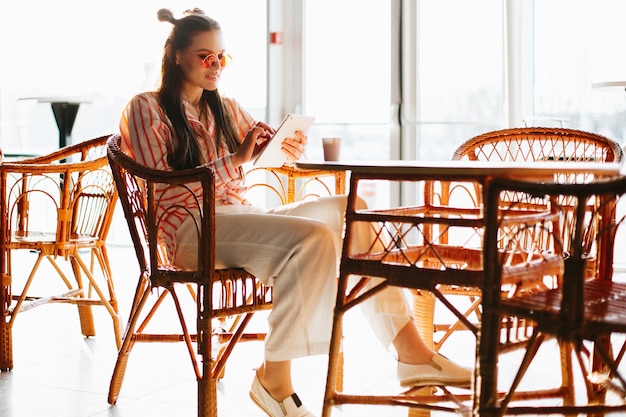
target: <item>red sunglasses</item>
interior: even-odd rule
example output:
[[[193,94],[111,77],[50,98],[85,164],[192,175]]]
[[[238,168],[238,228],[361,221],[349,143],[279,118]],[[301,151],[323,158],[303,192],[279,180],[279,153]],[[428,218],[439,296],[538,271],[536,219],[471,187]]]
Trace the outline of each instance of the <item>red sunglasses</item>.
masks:
[[[213,67],[215,62],[219,61],[221,68],[226,67],[232,60],[232,56],[224,53],[217,54],[199,55],[199,57],[202,61],[202,66],[207,69]]]

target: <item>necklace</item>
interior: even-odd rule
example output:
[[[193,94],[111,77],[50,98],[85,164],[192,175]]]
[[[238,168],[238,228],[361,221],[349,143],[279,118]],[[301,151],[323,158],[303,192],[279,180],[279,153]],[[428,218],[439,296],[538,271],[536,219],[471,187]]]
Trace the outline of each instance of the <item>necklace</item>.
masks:
[[[199,104],[194,104],[190,103],[191,106],[196,110],[197,116],[197,120],[203,125],[205,129],[208,129],[208,121],[203,111],[204,107],[202,102],[197,103]]]
[[[190,103],[191,105],[196,111],[198,118],[199,119],[200,119],[202,115],[201,116],[202,105],[201,107],[201,102],[200,102],[197,104]]]

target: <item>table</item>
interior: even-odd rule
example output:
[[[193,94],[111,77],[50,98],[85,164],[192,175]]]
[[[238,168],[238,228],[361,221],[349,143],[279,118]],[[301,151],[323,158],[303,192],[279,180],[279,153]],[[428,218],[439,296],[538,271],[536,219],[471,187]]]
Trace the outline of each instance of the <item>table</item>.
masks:
[[[24,97],[19,100],[35,100],[39,103],[46,103],[50,104],[52,109],[59,132],[59,149],[71,144],[71,134],[76,117],[81,104],[91,103],[93,101],[89,98],[75,97]]]
[[[605,82],[600,82],[592,83],[592,88],[604,91],[625,92],[626,90],[626,81],[609,81]]]
[[[473,182],[484,186],[490,178],[499,177],[519,177],[528,179],[551,180],[556,175],[570,175],[591,174],[604,177],[622,175],[622,163],[532,162],[449,161],[424,161],[397,160],[393,161],[343,161],[339,162],[321,161],[302,161],[296,163],[296,168],[311,170],[340,171],[351,171],[349,198],[354,203],[356,199],[357,185],[360,180],[380,180],[403,181],[430,180],[455,181],[464,181]],[[600,270],[607,270],[612,267],[604,262],[599,266]],[[475,228],[475,223],[467,225]]]
[[[620,175],[621,163],[611,163],[539,162],[535,163],[452,161],[353,161],[329,162],[303,161],[296,164],[296,168],[346,171],[350,171],[350,184],[346,217],[346,233],[344,241],[330,350],[326,390],[322,417],[328,417],[333,406],[347,403],[409,406],[418,408],[435,409],[432,402],[451,401],[447,392],[438,400],[432,396],[410,392],[399,395],[349,395],[338,391],[339,382],[337,377],[340,364],[336,361],[342,345],[342,325],[343,315],[356,304],[388,285],[431,291],[439,284],[465,284],[480,288],[484,269],[482,256],[478,256],[479,264],[467,269],[427,268],[418,266],[416,261],[410,259],[415,255],[406,251],[405,236],[422,230],[399,230],[395,237],[400,237],[382,252],[354,254],[349,252],[354,235],[352,225],[358,222],[383,222],[400,223],[410,229],[415,226],[428,227],[437,222],[442,222],[441,218],[429,217],[428,206],[398,207],[379,210],[356,210],[359,180],[380,180],[406,182],[435,181],[470,182],[482,186],[483,194],[490,180],[497,177],[512,177],[550,181],[557,175],[580,175],[615,176]],[[372,276],[383,277],[385,282],[362,294],[348,289],[348,276]],[[456,227],[483,228],[491,213],[486,212],[483,206],[478,211],[464,219],[452,219],[448,224]],[[444,408],[451,412],[468,412],[469,408],[460,401],[470,399],[468,395],[459,395],[459,408],[450,407]]]
[[[622,163],[552,162],[530,162],[468,161],[426,161],[404,160],[386,160],[382,161],[298,161],[295,167],[306,170],[347,171],[357,175],[360,179],[393,179],[397,177],[422,178],[457,180],[482,180],[492,177],[512,176],[537,177],[551,177],[555,174],[578,174],[582,173],[603,176],[621,175]]]

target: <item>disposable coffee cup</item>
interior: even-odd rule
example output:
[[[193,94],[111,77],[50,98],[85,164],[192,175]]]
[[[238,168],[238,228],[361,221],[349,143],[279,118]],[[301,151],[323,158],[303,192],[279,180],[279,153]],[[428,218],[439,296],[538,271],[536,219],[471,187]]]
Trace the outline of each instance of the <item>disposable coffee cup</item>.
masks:
[[[336,138],[322,138],[323,149],[324,159],[326,161],[338,161],[340,156],[340,152],[341,138],[334,137]]]

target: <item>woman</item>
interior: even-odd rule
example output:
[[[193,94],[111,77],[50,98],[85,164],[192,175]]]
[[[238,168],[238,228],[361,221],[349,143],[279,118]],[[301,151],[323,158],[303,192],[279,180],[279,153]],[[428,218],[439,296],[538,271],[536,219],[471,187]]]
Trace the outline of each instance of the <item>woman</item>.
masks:
[[[312,416],[294,392],[291,377],[291,360],[298,357],[327,353],[336,291],[336,282],[346,204],[346,196],[327,197],[266,210],[252,206],[244,199],[241,173],[242,165],[251,160],[274,131],[268,124],[256,121],[233,99],[220,96],[217,89],[221,72],[229,62],[219,24],[197,9],[187,12],[183,18],[175,19],[171,11],[163,9],[158,12],[159,20],[172,23],[173,27],[164,47],[161,84],[158,90],[137,95],[129,103],[123,113],[120,125],[124,150],[143,164],[156,169],[173,170],[203,166],[214,171],[216,178],[216,262],[219,267],[242,267],[274,287],[273,309],[268,319],[269,331],[265,341],[265,357],[253,380],[250,396],[269,416],[292,417]],[[377,335],[385,346],[393,345],[398,357],[398,377],[402,386],[418,386],[436,384],[470,386],[472,373],[435,353],[425,346],[411,318],[411,312],[400,288],[390,288],[364,304],[363,310]],[[192,223],[182,214],[163,226],[165,242],[175,263],[183,268],[195,266],[195,260],[186,255],[196,253],[195,231],[191,232]],[[290,162],[297,160],[303,153],[308,138],[301,132],[296,132],[295,136],[284,141],[282,147]]]

